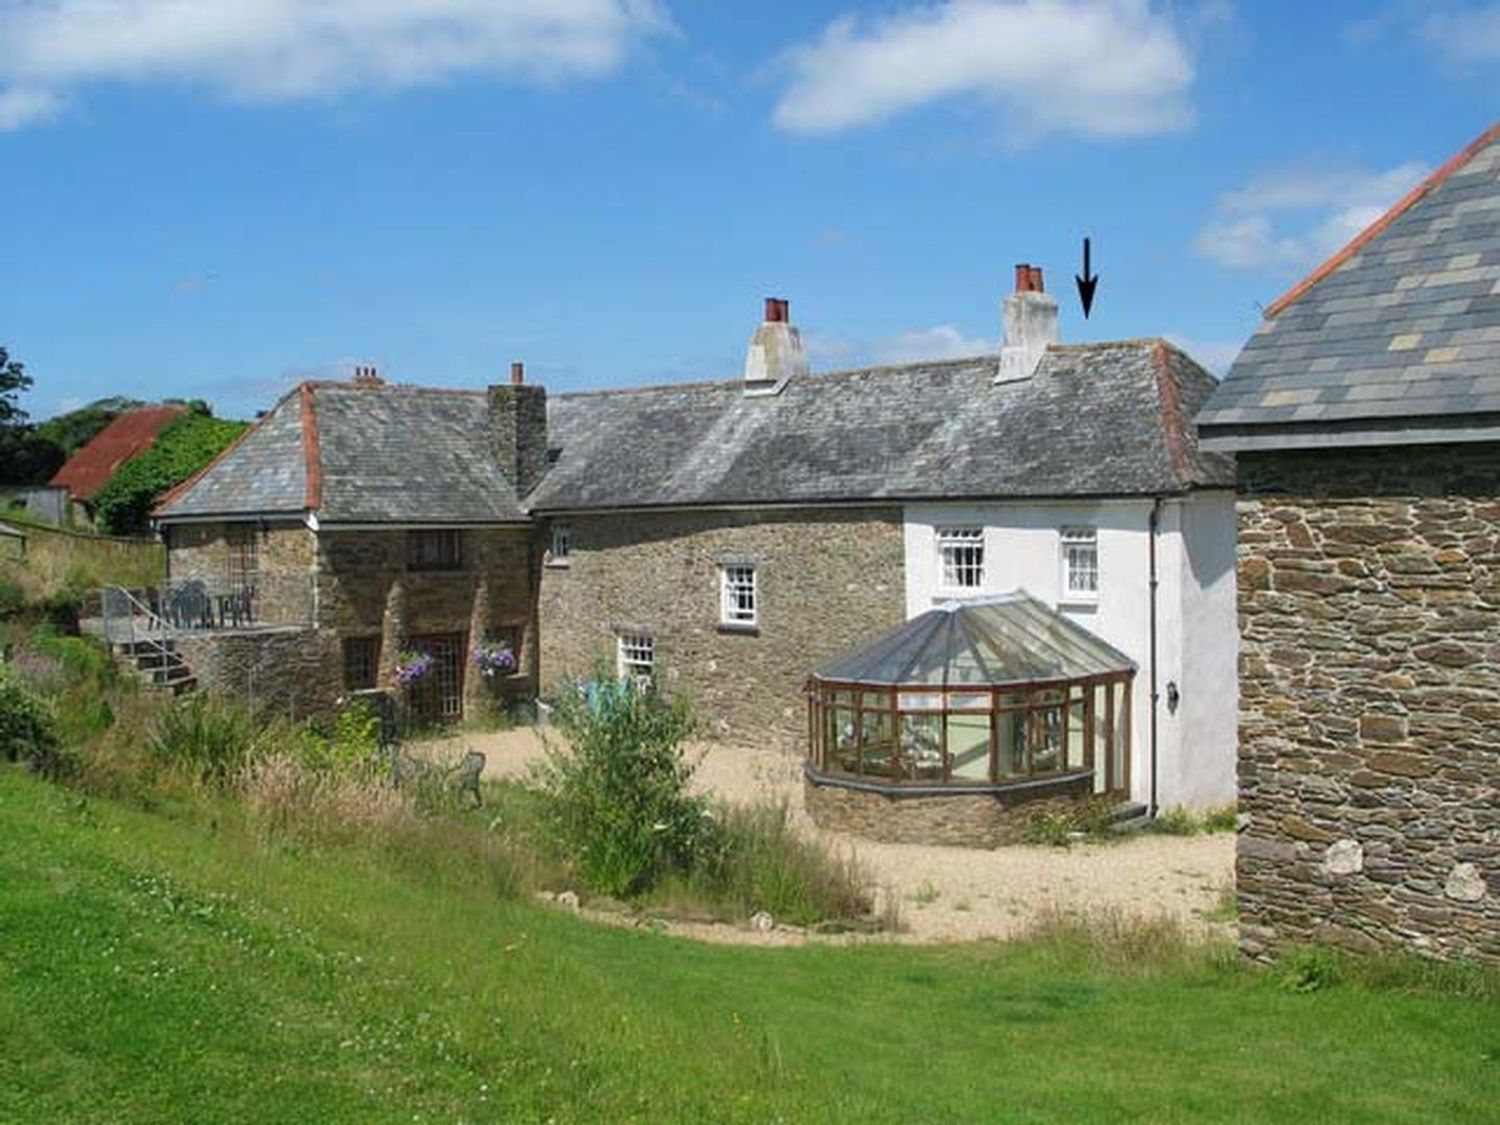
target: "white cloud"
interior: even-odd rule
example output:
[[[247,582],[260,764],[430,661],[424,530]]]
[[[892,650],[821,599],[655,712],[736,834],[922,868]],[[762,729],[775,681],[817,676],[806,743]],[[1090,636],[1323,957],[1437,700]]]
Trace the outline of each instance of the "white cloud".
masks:
[[[870,19],[847,14],[827,27],[818,41],[792,49],[784,59],[792,77],[774,111],[774,123],[786,131],[815,134],[872,124],[939,100],[974,96],[996,107],[1011,139],[1030,139],[1049,132],[1111,138],[1157,134],[1187,126],[1194,116],[1187,96],[1195,72],[1183,31],[1145,0],[949,0]]]
[[[946,324],[930,328],[906,331],[896,336],[876,342],[870,349],[877,363],[890,364],[962,358],[996,352],[996,345],[992,341],[965,337],[955,325]]]
[[[103,81],[185,83],[246,100],[281,100],[330,96],[361,88],[400,88],[436,84],[462,74],[483,72],[514,81],[545,82],[607,74],[621,64],[632,45],[643,37],[670,31],[671,23],[659,0],[385,0],[46,0],[18,5],[0,2],[0,129],[16,128],[56,113],[62,93],[89,83]]]
[[[1282,170],[1259,178],[1242,189],[1221,196],[1213,214],[1194,240],[1194,250],[1202,257],[1231,268],[1307,267],[1337,251],[1376,219],[1429,173],[1429,167],[1411,160],[1382,172],[1345,168]]]
[[[1243,348],[1244,341],[1223,341],[1201,340],[1174,333],[1168,333],[1165,338],[1175,345],[1208,370],[1221,377],[1223,376]]]
[[[1477,8],[1433,13],[1424,20],[1420,28],[1423,37],[1453,61],[1460,63],[1479,63],[1500,60],[1500,3],[1491,3]]]
[[[817,370],[838,370],[870,365],[934,362],[997,353],[998,340],[966,337],[959,328],[950,323],[932,327],[907,330],[891,336],[875,339],[853,339],[827,336],[814,332],[804,332],[803,339],[812,367]]]
[[[0,87],[0,133],[17,130],[28,125],[46,122],[54,118],[61,109],[61,98],[46,89],[19,87]]]

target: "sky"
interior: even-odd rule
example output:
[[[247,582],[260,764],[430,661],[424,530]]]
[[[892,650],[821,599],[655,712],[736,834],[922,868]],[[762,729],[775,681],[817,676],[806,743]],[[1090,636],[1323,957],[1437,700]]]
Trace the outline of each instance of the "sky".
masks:
[[[0,341],[37,381],[22,403],[38,419],[107,395],[208,398],[222,415],[250,417],[303,378],[339,378],[369,362],[389,380],[476,388],[505,379],[513,359],[553,392],[737,377],[766,295],[787,298],[817,370],[996,351],[1000,305],[1019,261],[1042,265],[1068,342],[1165,335],[1221,374],[1271,301],[1492,122],[1500,55],[1500,1],[1482,0],[1174,0],[717,1],[701,0],[0,0]],[[1086,236],[1100,280],[1091,318],[1083,319],[1074,282]]]

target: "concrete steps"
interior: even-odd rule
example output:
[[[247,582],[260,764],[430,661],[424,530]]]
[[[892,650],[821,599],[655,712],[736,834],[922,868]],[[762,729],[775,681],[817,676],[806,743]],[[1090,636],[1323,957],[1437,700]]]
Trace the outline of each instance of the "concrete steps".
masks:
[[[179,696],[196,692],[198,685],[196,676],[176,647],[175,642],[168,638],[157,640],[142,640],[118,643],[113,646],[116,653],[136,676],[149,687]]]

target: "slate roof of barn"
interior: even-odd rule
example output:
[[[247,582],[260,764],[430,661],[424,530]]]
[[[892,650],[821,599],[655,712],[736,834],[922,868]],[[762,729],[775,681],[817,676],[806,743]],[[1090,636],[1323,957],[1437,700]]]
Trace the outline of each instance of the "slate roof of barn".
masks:
[[[1031,379],[995,386],[996,356],[794,377],[778,396],[747,397],[740,381],[568,394],[548,399],[549,442],[556,461],[527,502],[537,512],[672,506],[789,504],[967,498],[1078,497],[1175,494],[1192,488],[1233,484],[1232,460],[1199,451],[1190,421],[1216,383],[1212,376],[1166,341],[1152,339],[1050,347]]]
[[[1267,309],[1265,318],[1197,419],[1205,445],[1216,450],[1408,442],[1500,436],[1500,127],[1498,123],[1480,136],[1344,248]]]
[[[264,417],[204,471],[165,497],[154,514],[162,521],[219,516],[316,515],[321,524],[430,524],[523,522],[527,517],[493,453],[486,392],[424,388],[398,384],[362,385],[354,383],[304,383],[281,399]]]

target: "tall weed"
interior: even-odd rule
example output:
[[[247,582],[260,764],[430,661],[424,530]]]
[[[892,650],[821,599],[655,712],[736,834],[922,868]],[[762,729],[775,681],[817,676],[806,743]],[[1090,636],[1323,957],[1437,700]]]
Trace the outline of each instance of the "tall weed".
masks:
[[[706,800],[687,791],[693,767],[680,750],[694,723],[684,701],[669,701],[652,687],[601,679],[564,688],[555,707],[554,721],[569,740],[570,749],[551,746],[532,776],[542,794],[546,823],[583,881],[592,890],[620,898],[647,891],[669,872],[687,872],[704,837]]]

